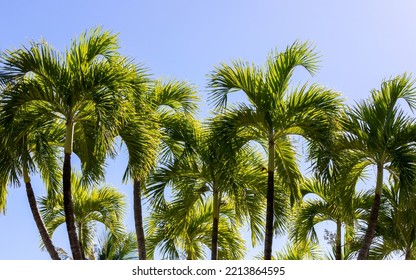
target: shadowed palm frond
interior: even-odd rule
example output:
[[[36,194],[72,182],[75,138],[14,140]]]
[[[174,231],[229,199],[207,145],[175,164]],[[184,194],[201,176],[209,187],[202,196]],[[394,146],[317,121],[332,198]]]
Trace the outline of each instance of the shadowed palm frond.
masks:
[[[101,238],[99,240],[94,253],[97,260],[130,260],[137,259],[137,245],[134,232],[125,233],[119,236],[114,235],[110,232],[106,232],[106,234]]]

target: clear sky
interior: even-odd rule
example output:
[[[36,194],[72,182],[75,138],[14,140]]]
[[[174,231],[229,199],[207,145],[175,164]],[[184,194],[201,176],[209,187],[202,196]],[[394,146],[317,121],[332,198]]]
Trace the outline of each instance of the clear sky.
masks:
[[[201,97],[200,118],[208,117],[211,107],[206,103],[207,90],[207,75],[220,63],[240,58],[258,64],[263,64],[269,51],[276,48],[281,50],[298,39],[311,41],[321,55],[321,69],[315,77],[310,77],[300,69],[295,73],[295,82],[314,81],[341,92],[350,104],[367,96],[372,88],[379,88],[382,80],[405,72],[416,73],[416,20],[416,2],[411,0],[354,0],[344,1],[322,0],[296,0],[292,1],[276,0],[212,0],[208,1],[196,0],[165,1],[157,0],[118,1],[96,0],[49,1],[45,0],[32,1],[15,0],[1,2],[0,33],[0,50],[18,48],[32,40],[36,41],[43,38],[62,52],[71,40],[90,27],[100,26],[119,34],[121,52],[144,64],[155,77],[170,77],[187,81],[199,87]],[[7,212],[5,216],[0,215],[0,259],[49,259],[48,253],[39,250],[39,237],[29,209],[24,187],[9,189]],[[131,186],[120,184],[126,163],[125,155],[121,154],[115,162],[109,162],[107,177],[108,183],[115,185],[128,195],[128,201],[131,209]],[[67,248],[65,230],[61,227],[54,237],[55,245]],[[44,193],[42,185],[36,178],[32,183],[38,196]],[[133,217],[130,210],[125,220],[128,227],[133,230]],[[253,250],[254,255],[262,250]]]

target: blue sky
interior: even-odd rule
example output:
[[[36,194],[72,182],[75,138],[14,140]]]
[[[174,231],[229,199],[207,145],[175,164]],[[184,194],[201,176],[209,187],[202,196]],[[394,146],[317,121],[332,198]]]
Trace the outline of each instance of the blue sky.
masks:
[[[0,20],[0,50],[18,48],[32,40],[36,41],[43,38],[56,48],[63,51],[73,38],[91,27],[100,26],[119,34],[121,52],[147,67],[154,77],[164,77],[185,80],[197,86],[201,94],[200,118],[206,118],[211,108],[207,102],[207,76],[215,66],[233,59],[242,59],[261,65],[270,51],[276,48],[281,50],[296,40],[312,42],[321,55],[320,71],[313,77],[308,76],[304,70],[299,69],[295,74],[294,84],[308,80],[319,83],[341,92],[349,104],[367,97],[371,88],[378,88],[382,80],[406,72],[416,72],[416,46],[415,23],[416,2],[409,0],[367,0],[333,1],[329,0],[301,1],[258,0],[248,1],[237,0],[185,1],[136,1],[118,0],[31,1],[16,0],[3,2]],[[9,188],[7,214],[0,216],[0,259],[49,259],[47,253],[40,251],[38,234],[30,213],[24,188]],[[118,187],[128,195],[128,203],[132,205],[130,196],[131,186],[120,184],[126,161],[122,153],[115,162],[108,162],[107,182]],[[53,238],[56,245],[66,247],[66,237],[62,227]],[[34,178],[33,183],[37,195],[44,194],[41,182]],[[126,218],[126,225],[133,230],[133,218],[131,210]],[[253,249],[253,254],[260,252]]]

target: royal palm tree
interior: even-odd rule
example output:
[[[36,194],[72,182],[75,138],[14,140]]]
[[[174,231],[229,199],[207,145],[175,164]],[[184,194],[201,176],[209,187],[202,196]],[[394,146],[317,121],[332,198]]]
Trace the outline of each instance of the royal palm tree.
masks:
[[[290,140],[290,135],[300,135],[315,143],[317,148],[325,148],[324,142],[328,140],[328,132],[331,118],[336,114],[340,106],[340,101],[337,93],[315,84],[310,86],[306,85],[292,89],[289,87],[294,69],[300,65],[312,74],[317,71],[317,54],[309,43],[296,42],[281,52],[272,52],[268,57],[265,67],[257,67],[251,64],[235,60],[231,65],[223,64],[215,69],[211,75],[209,85],[212,90],[211,98],[215,103],[216,108],[223,109],[227,106],[228,93],[235,91],[242,91],[248,99],[248,104],[240,103],[225,112],[223,119],[223,129],[219,136],[220,147],[232,147],[231,143],[236,136],[246,137],[247,142],[251,140],[256,141],[263,146],[268,158],[267,170],[268,174],[267,189],[266,224],[264,246],[264,259],[271,259],[272,250],[274,216],[275,176],[276,171],[283,178],[282,183],[290,190],[292,201],[300,197],[298,182],[301,177],[296,161],[295,151]]]
[[[44,41],[38,43],[32,42],[29,47],[3,53],[1,57],[0,78],[12,88],[3,95],[2,105],[4,113],[3,122],[7,123],[12,122],[18,112],[23,112],[29,106],[32,110],[42,112],[65,125],[65,136],[62,144],[64,156],[62,177],[67,230],[71,249],[74,259],[82,259],[74,221],[71,185],[71,156],[74,151],[81,159],[84,177],[89,181],[103,178],[103,164],[106,156],[111,149],[112,143],[118,129],[119,115],[124,93],[134,87],[138,81],[136,67],[127,59],[119,55],[118,48],[117,36],[94,27],[90,32],[85,32],[77,39],[73,41],[70,47],[63,54],[57,51]],[[14,90],[23,87],[24,91]]]
[[[124,232],[124,227],[122,221],[123,215],[125,211],[125,197],[115,188],[109,186],[87,185],[81,179],[81,175],[73,172],[71,181],[73,192],[74,216],[78,239],[80,243],[82,259],[94,259],[94,240],[97,229],[97,223],[104,225],[115,237],[120,237]],[[63,193],[58,193],[53,197],[47,196],[43,196],[39,199],[40,211],[49,233],[52,235],[59,226],[65,223],[65,216],[63,200]]]
[[[416,160],[415,145],[416,126],[412,117],[405,113],[400,104],[401,99],[412,109],[416,109],[416,93],[413,81],[410,76],[404,74],[383,82],[380,89],[371,91],[371,96],[368,100],[358,103],[347,111],[347,115],[343,122],[343,127],[346,132],[344,136],[344,148],[355,155],[359,160],[360,164],[368,166],[372,165],[376,166],[376,183],[374,191],[374,199],[363,242],[357,259],[367,259],[369,251],[376,229],[382,196],[384,171],[389,172],[397,181],[399,185],[401,198],[409,197],[414,191],[414,184],[416,177],[416,170],[413,164]]]
[[[146,85],[141,85],[134,90],[129,96],[130,103],[133,107],[129,116],[121,126],[119,133],[123,143],[126,145],[129,156],[128,165],[124,176],[124,180],[131,179],[133,182],[133,192],[134,216],[139,255],[139,259],[146,259],[145,235],[143,223],[142,202],[142,197],[145,187],[145,183],[152,169],[155,168],[159,154],[165,150],[173,151],[177,145],[170,140],[168,131],[170,127],[175,126],[181,127],[180,120],[178,123],[178,115],[192,115],[196,109],[196,105],[197,97],[194,88],[187,83],[173,80],[167,81],[159,81],[147,81]]]

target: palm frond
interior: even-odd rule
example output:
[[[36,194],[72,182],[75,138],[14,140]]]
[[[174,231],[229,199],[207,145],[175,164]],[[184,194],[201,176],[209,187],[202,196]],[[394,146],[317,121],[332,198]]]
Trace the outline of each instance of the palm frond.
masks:
[[[302,178],[300,171],[298,167],[298,162],[296,157],[296,153],[293,146],[289,141],[288,137],[281,137],[275,140],[275,164],[277,172],[281,177],[286,179],[281,181],[284,186],[290,193],[290,199],[292,204],[301,198],[299,187],[299,183]]]
[[[99,239],[98,244],[95,251],[95,259],[100,260],[130,260],[137,259],[137,245],[134,232],[125,233],[120,237],[115,236],[111,232],[107,232],[104,236]]]
[[[265,72],[266,82],[269,87],[271,92],[278,96],[280,100],[286,93],[287,88],[290,82],[294,69],[298,66],[305,68],[311,75],[315,74],[318,69],[317,63],[318,61],[318,55],[311,43],[296,41],[292,45],[287,47],[283,52],[273,51],[269,54],[267,61],[267,71]]]
[[[276,252],[275,257],[276,260],[319,260],[323,258],[322,254],[322,250],[318,244],[308,241],[304,241],[296,245],[289,244],[280,252]]]
[[[191,114],[195,112],[197,108],[197,104],[198,98],[194,87],[185,82],[173,80],[164,81],[160,80],[156,80],[151,88],[150,99],[155,107],[163,112],[163,108],[169,107],[171,109],[176,112],[182,112],[187,114]]]
[[[98,185],[86,185],[79,173],[73,171],[71,181],[73,185],[73,196],[75,223],[82,236],[79,236],[80,240],[84,247],[84,252],[91,255],[93,251],[92,247],[94,243],[94,238],[96,234],[96,223],[102,223],[110,232],[116,236],[121,236],[124,230],[124,226],[122,223],[122,219],[125,212],[125,197],[114,188],[107,186],[98,187]],[[63,197],[62,193],[58,193],[53,196],[43,196],[39,198],[40,211],[50,235],[61,225],[65,223],[65,215],[63,205]]]
[[[228,93],[235,91],[241,90],[251,99],[255,102],[258,98],[256,93],[261,90],[264,83],[263,78],[262,70],[259,68],[239,60],[240,61],[233,61],[231,66],[223,64],[212,72],[210,76],[210,80],[208,86],[213,90],[208,100],[214,104],[214,108],[222,109],[227,107]]]

